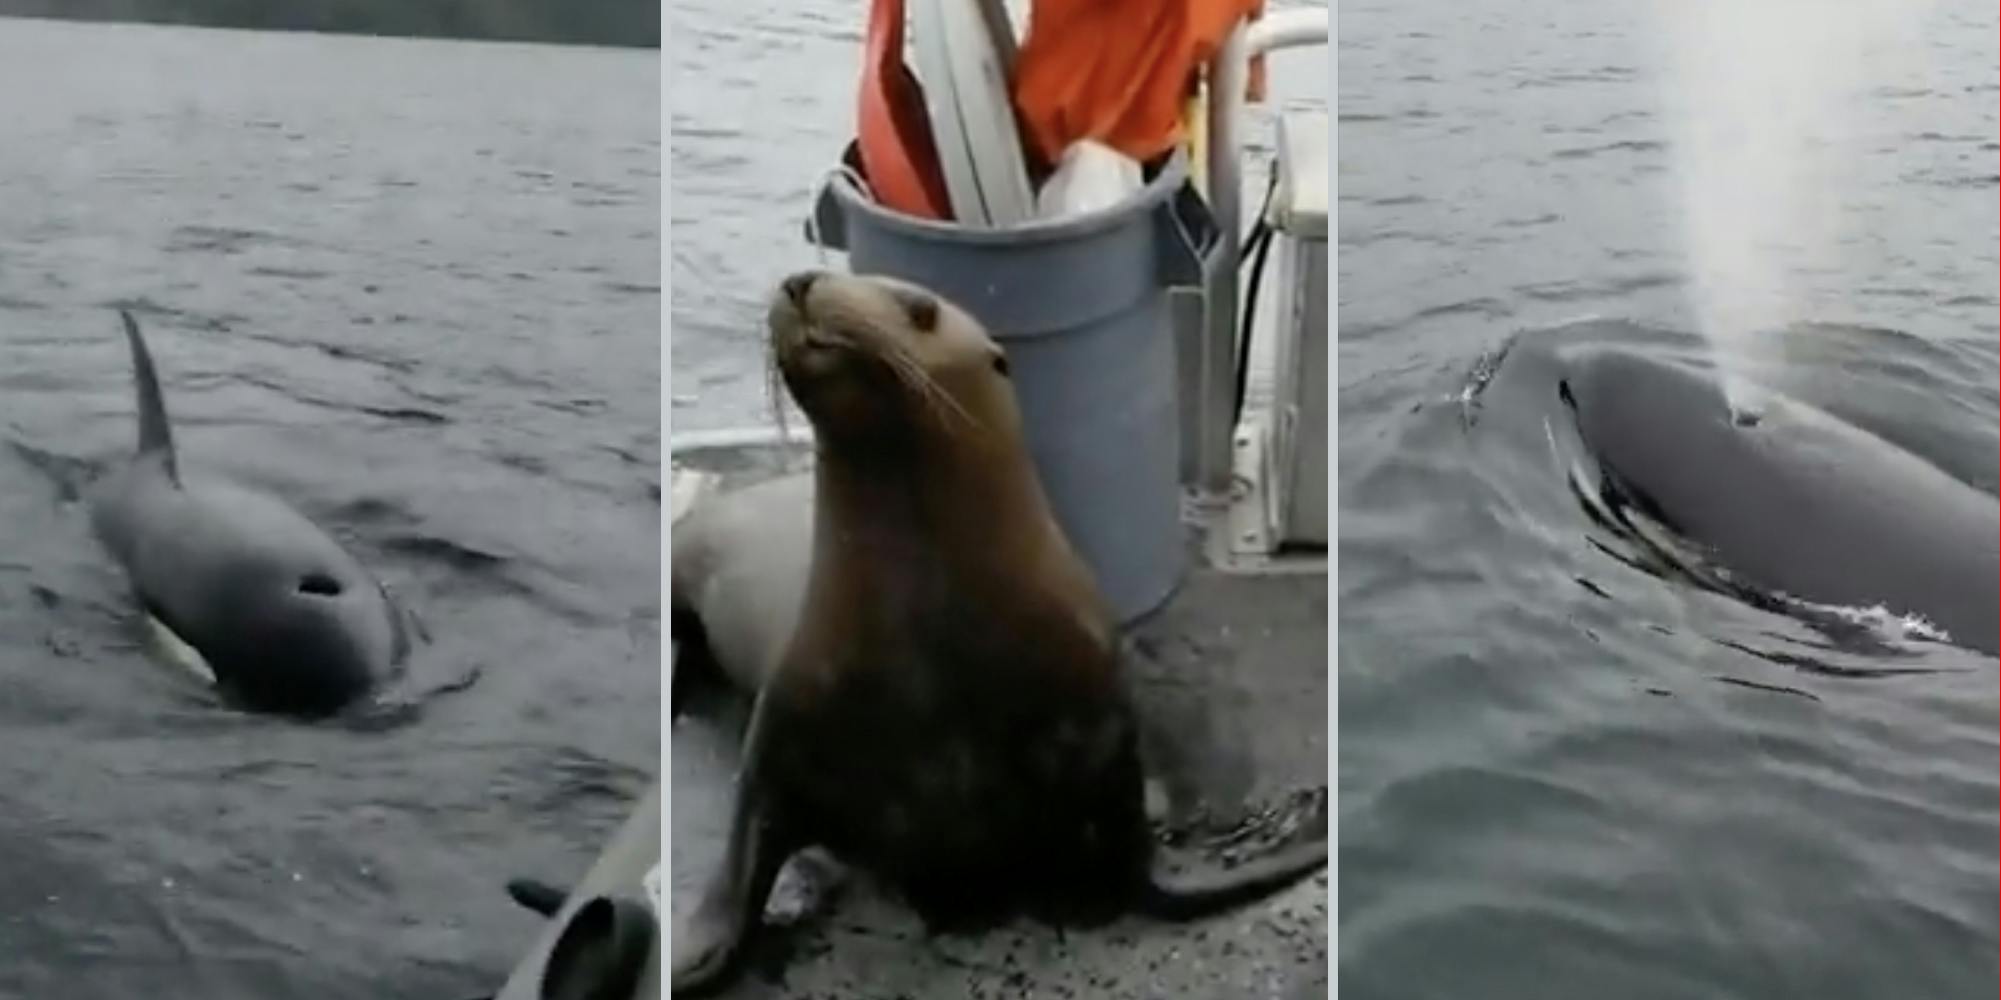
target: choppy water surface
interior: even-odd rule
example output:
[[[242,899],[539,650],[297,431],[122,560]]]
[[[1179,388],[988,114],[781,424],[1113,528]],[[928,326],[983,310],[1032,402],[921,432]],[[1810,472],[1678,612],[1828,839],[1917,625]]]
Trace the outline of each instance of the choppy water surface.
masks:
[[[578,876],[658,761],[659,53],[0,21],[0,219],[0,856],[0,997],[441,998],[495,989],[538,925],[500,892],[508,875]],[[129,305],[149,331],[186,466],[222,470],[280,492],[351,545],[419,614],[430,634],[397,697],[411,708],[370,725],[308,725],[239,714],[144,653],[119,576],[99,551],[70,489],[95,460],[125,454],[135,436],[131,376],[112,305]],[[454,694],[427,694],[478,671],[476,683]]]
[[[1987,997],[1997,988],[1997,704],[1994,659],[1909,639],[1872,651],[1836,647],[1799,623],[1657,578],[1608,556],[1553,463],[1538,416],[1468,399],[1489,359],[1519,330],[1535,338],[1591,314],[1621,340],[1699,348],[1679,179],[1660,6],[1540,0],[1522,3],[1343,5],[1339,59],[1339,552],[1340,988],[1354,998]],[[1883,47],[1836,73],[1838,103],[1800,160],[1815,227],[1758,249],[1791,288],[1790,328],[1758,338],[1761,376],[1915,451],[1990,494],[1997,486],[1997,50],[1992,6],[1943,1],[1912,14],[1917,56]]]

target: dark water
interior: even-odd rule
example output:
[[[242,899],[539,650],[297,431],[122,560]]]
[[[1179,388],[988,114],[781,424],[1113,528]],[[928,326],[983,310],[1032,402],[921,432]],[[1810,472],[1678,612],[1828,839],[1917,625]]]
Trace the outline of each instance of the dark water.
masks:
[[[386,36],[658,47],[660,39],[660,5],[657,0],[603,0],[583,5],[556,0],[479,0],[470,4],[459,0],[276,0],[247,4],[232,0],[0,0],[0,13],[8,15],[285,31],[330,31]]]
[[[820,2],[691,0],[669,4],[672,219],[672,431],[737,427],[767,422],[772,414],[761,356],[765,299],[785,273],[822,263],[802,233],[812,197],[852,136],[866,5]],[[1271,109],[1298,106],[1326,107],[1328,81],[1324,47],[1275,53],[1268,62],[1270,102],[1255,109],[1244,141],[1252,152],[1247,174],[1260,172],[1271,147]],[[1327,5],[1273,0],[1274,8]],[[829,252],[830,266],[839,266],[840,254]],[[1018,13],[1026,7],[1016,0],[1008,7]]]
[[[1886,649],[1837,648],[1801,623],[1629,568],[1607,554],[1551,459],[1539,412],[1500,401],[1469,406],[1471,375],[1516,332],[1547,339],[1587,314],[1611,340],[1700,349],[1673,135],[1664,116],[1660,15],[1650,6],[1543,0],[1533,3],[1343,5],[1339,28],[1339,553],[1340,987],[1348,998],[1977,998],[1997,989],[1997,705],[1995,660],[1878,629]],[[1947,2],[1911,12],[1918,55],[1843,64],[1839,150],[1811,157],[1826,237],[1775,248],[1799,311],[1757,342],[1756,374],[1917,452],[1989,493],[1996,487],[1997,358],[1996,21],[1989,5]]]
[[[0,997],[456,998],[496,987],[538,925],[499,889],[513,873],[575,878],[658,765],[659,61],[656,53],[0,21],[0,350],[0,911]],[[278,491],[347,541],[420,615],[432,637],[393,697],[407,707],[371,725],[306,725],[239,714],[145,652],[117,574],[91,541],[83,509],[65,491],[95,459],[124,454],[135,434],[129,369],[112,304],[130,305],[151,334],[186,466],[221,470]],[[426,694],[478,670],[478,682],[454,695]]]

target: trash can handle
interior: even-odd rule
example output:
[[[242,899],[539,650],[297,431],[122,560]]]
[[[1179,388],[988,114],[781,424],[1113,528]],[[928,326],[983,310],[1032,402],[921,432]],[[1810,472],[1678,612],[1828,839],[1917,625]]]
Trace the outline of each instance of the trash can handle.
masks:
[[[1206,262],[1217,244],[1220,231],[1206,202],[1190,181],[1184,181],[1169,199],[1164,200],[1156,210],[1157,250],[1159,277],[1163,287],[1199,287],[1205,285]]]
[[[844,180],[866,191],[866,180],[860,173],[857,144],[851,141],[844,149],[840,164],[820,174],[813,187],[808,215],[802,222],[802,233],[808,245],[822,251],[847,252],[846,220],[834,190],[834,185]]]

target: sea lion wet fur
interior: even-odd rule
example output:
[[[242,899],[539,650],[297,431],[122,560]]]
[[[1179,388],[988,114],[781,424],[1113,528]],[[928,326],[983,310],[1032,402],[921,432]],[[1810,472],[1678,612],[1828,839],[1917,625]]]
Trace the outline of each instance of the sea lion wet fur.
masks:
[[[925,289],[889,279],[806,272],[787,279],[769,307],[770,350],[786,387],[812,423],[816,449],[810,565],[795,630],[758,690],[746,734],[726,855],[691,916],[674,934],[673,989],[677,996],[701,993],[726,981],[786,858],[819,846],[893,887],[933,929],[971,929],[1019,912],[1062,923],[1093,923],[1133,908],[1168,919],[1198,916],[1266,895],[1325,866],[1325,838],[1299,841],[1227,871],[1171,876],[1156,869],[1156,843],[1146,816],[1135,712],[1122,682],[1115,629],[1095,583],[1055,521],[1028,455],[1005,354],[970,315]]]

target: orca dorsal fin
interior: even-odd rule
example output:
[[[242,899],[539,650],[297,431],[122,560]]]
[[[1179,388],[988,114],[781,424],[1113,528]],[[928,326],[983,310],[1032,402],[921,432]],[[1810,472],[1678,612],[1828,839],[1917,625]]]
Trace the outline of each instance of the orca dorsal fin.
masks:
[[[170,424],[151,356],[136,321],[129,311],[121,308],[119,312],[127,338],[133,363],[139,422],[138,452],[140,456],[158,452],[169,478],[178,483],[178,471]]]

